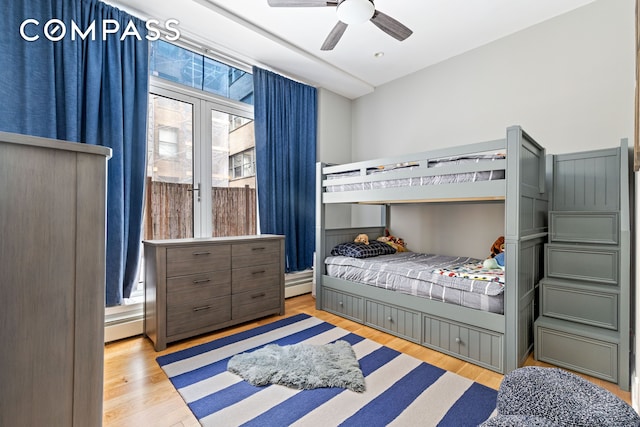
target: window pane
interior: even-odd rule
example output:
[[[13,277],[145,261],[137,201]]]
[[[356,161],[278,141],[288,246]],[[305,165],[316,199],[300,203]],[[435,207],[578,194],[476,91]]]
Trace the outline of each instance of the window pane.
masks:
[[[149,118],[147,175],[155,181],[191,184],[193,167],[191,158],[193,144],[192,139],[193,132],[192,127],[193,108],[191,104],[151,94],[149,102]]]
[[[191,192],[193,177],[192,155],[193,145],[193,105],[154,94],[149,95],[149,120],[147,150],[147,171],[144,239],[165,239],[193,237],[193,205]]]
[[[168,127],[166,128],[158,128],[158,152],[159,158],[169,159],[174,161],[177,160],[178,152],[178,128]]]
[[[150,74],[168,80],[198,89],[202,88],[203,76],[203,56],[161,40],[151,43],[150,56]]]
[[[251,150],[249,150],[243,153],[243,164],[246,165],[251,164],[253,160],[253,151]]]
[[[229,81],[229,93],[228,97],[234,100],[240,101],[248,104],[253,105],[253,78],[252,74],[239,70],[233,69],[238,77]]]
[[[206,57],[204,59],[204,82],[203,90],[229,98],[229,78],[231,67]]]
[[[253,81],[252,74],[202,55],[171,44],[162,40],[158,40],[151,43],[150,62],[150,74],[168,80],[234,100],[253,105]]]

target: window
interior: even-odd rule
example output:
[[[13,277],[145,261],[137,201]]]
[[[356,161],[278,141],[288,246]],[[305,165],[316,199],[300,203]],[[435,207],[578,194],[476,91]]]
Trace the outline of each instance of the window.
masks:
[[[145,218],[143,239],[167,238],[172,233],[179,237],[227,236],[256,233],[255,164],[253,157],[254,138],[253,121],[253,77],[250,73],[181,47],[159,40],[150,44],[150,76],[149,117],[147,125],[147,165]],[[144,261],[142,250],[138,281],[129,299],[125,300],[126,307],[110,308],[105,309],[106,320],[115,323],[140,320],[139,331],[109,332],[110,339],[118,339],[142,332],[142,304],[144,300]],[[230,180],[229,166],[237,154],[247,151],[252,154],[242,155],[241,173],[249,177]],[[153,216],[160,219],[156,222],[148,220]]]
[[[251,148],[242,152],[234,154],[231,158],[229,172],[230,179],[234,179],[245,178],[255,176],[255,149]]]
[[[152,77],[150,86],[147,166],[147,189],[154,199],[169,201],[160,216],[167,218],[167,224],[146,224],[143,239],[158,239],[178,237],[203,237],[222,234],[217,228],[228,232],[229,226],[215,223],[225,216],[217,212],[212,189],[234,187],[250,187],[255,193],[255,144],[253,126],[253,76],[248,72],[162,40],[151,42],[149,71]],[[132,294],[132,302],[140,301],[144,293],[143,282],[144,258],[140,264],[140,283]],[[176,228],[181,233],[175,236],[166,234],[168,228]],[[201,189],[193,200],[189,199],[197,186]],[[149,221],[151,214],[145,209],[145,221]],[[212,154],[204,161],[207,151]],[[156,196],[161,192],[163,199]],[[251,208],[255,211],[255,201]],[[249,230],[241,234],[251,234]],[[186,215],[189,221],[183,221]]]
[[[158,155],[162,158],[175,159],[178,154],[178,129],[173,127],[163,128],[158,129]]]
[[[145,206],[145,229],[143,239],[156,239],[217,236],[255,233],[255,224],[247,224],[246,217],[255,220],[255,200],[244,200],[237,197],[255,197],[255,158],[253,120],[253,78],[251,73],[162,40],[151,42],[150,57],[150,92],[149,101],[147,191],[150,196],[146,201],[154,206]],[[143,263],[142,259],[139,285],[132,294],[132,300],[137,301],[143,297]],[[230,187],[248,188],[252,191],[230,191]],[[220,211],[233,208],[239,212]],[[242,230],[238,224],[245,224]]]

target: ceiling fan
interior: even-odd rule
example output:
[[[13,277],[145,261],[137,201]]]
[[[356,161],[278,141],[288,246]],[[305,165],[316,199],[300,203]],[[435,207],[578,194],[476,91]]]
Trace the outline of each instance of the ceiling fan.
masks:
[[[322,45],[321,50],[332,50],[336,45],[349,25],[363,23],[369,20],[375,25],[383,31],[398,40],[403,41],[412,34],[411,30],[393,18],[375,9],[373,0],[336,0],[330,1],[324,0],[267,0],[270,7],[337,7],[338,22],[331,31]]]

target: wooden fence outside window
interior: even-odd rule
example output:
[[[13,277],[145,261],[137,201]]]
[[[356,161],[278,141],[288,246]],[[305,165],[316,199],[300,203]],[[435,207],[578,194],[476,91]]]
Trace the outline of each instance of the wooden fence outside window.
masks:
[[[144,240],[185,238],[193,236],[193,217],[191,185],[153,181],[147,177],[146,198],[146,205],[144,217]],[[255,189],[247,187],[242,188],[228,187],[230,188],[213,187],[212,192],[212,237],[221,237],[256,234],[256,196]]]

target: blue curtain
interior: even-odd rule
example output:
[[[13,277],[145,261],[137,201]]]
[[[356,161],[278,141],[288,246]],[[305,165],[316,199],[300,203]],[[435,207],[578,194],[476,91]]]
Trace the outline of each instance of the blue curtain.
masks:
[[[258,209],[261,233],[285,235],[286,272],[305,270],[313,265],[313,253],[315,246],[315,176],[317,109],[317,92],[315,88],[291,80],[271,72],[255,67],[253,71],[254,85],[254,112]]]
[[[0,21],[2,32],[0,43],[0,129],[4,131],[112,147],[113,157],[108,161],[106,305],[111,306],[121,304],[123,298],[128,297],[135,282],[140,248],[145,166],[148,77],[148,46],[145,22],[97,0],[10,0],[5,2]],[[47,23],[54,18],[62,21],[67,32],[65,38],[53,42],[44,32]],[[72,22],[84,32],[95,21],[95,39],[71,36]],[[102,36],[103,20],[117,20],[121,32]],[[39,21],[23,26],[26,37],[39,37],[34,41],[25,41],[19,28],[27,18]],[[134,23],[140,38],[133,35],[122,36],[130,22]],[[50,31],[53,37],[62,33]]]

